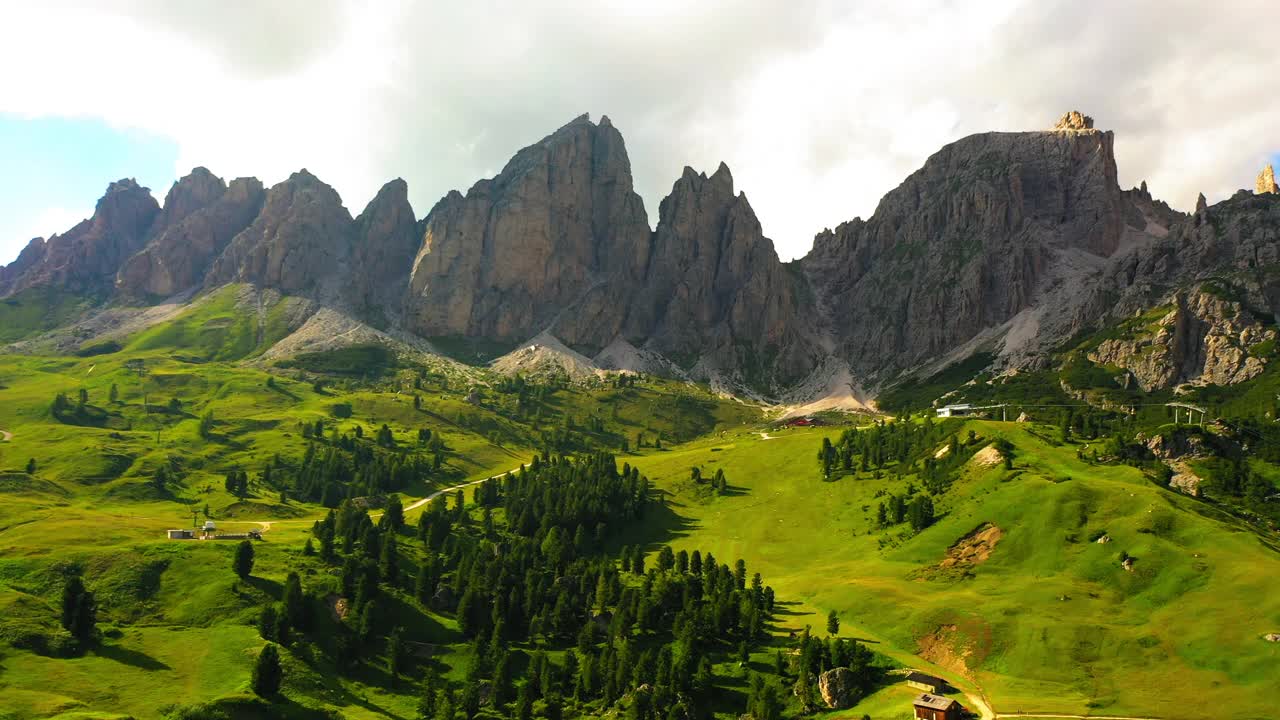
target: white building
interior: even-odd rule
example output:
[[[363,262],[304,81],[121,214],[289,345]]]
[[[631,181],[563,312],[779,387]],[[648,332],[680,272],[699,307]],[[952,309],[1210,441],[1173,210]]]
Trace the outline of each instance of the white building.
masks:
[[[969,404],[955,404],[941,407],[936,410],[938,417],[950,417],[965,416],[971,414],[973,407]]]

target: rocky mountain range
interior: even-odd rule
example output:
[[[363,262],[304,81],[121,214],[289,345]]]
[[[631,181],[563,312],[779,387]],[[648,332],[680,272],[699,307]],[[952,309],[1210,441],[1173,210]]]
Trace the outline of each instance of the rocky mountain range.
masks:
[[[996,370],[1042,366],[1072,337],[1163,306],[1169,319],[1148,335],[1094,350],[1099,363],[1128,368],[1144,387],[1246,378],[1263,362],[1249,349],[1272,338],[1280,300],[1280,196],[1270,167],[1257,177],[1255,190],[1188,214],[1173,210],[1142,186],[1125,192],[1118,184],[1113,134],[1073,111],[1044,131],[982,133],[949,143],[882,199],[874,214],[819,232],[809,255],[783,264],[725,164],[709,175],[686,167],[659,206],[654,228],[634,187],[624,138],[607,118],[580,117],[516,154],[498,175],[442,198],[423,219],[416,218],[403,180],[391,180],[354,219],[334,189],[303,169],[269,189],[251,177],[226,182],[200,167],[173,184],[162,206],[132,179],[112,183],[91,218],[48,240],[36,239],[0,275],[0,298],[45,286],[80,294],[113,309],[196,298],[200,292],[235,282],[305,299],[313,312],[335,313],[388,339],[409,339],[428,349],[466,339],[535,357],[572,354],[574,367],[645,370],[710,382],[721,389],[762,398],[858,405],[903,376],[928,374],[980,352]],[[1201,285],[1211,280],[1221,303],[1204,297]]]

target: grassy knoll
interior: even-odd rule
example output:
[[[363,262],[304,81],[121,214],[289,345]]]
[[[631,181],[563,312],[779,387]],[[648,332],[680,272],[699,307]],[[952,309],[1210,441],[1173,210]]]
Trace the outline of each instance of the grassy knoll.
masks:
[[[1074,445],[1054,446],[1024,424],[973,422],[979,438],[1005,437],[1017,448],[1013,471],[971,462],[953,487],[934,501],[941,515],[937,523],[915,536],[903,524],[880,530],[876,522],[877,492],[898,492],[908,480],[869,477],[822,482],[814,459],[823,433],[835,437],[836,429],[790,430],[768,440],[744,432],[633,460],[669,496],[670,520],[649,539],[683,547],[709,548],[722,557],[741,557],[771,580],[780,597],[800,600],[789,621],[821,628],[826,611],[837,610],[848,634],[882,640],[885,651],[920,655],[980,685],[998,712],[1041,711],[1170,717],[1264,717],[1269,711],[1280,647],[1259,637],[1280,627],[1280,600],[1275,592],[1280,558],[1255,532],[1202,502],[1159,488],[1131,467],[1090,465],[1077,459]],[[994,523],[1004,534],[987,561],[960,572],[935,570],[951,545],[984,523]],[[688,479],[691,466],[701,466],[704,477],[722,468],[732,489],[727,496],[708,496]],[[1136,558],[1132,573],[1120,567],[1121,550]],[[871,713],[876,697],[849,716]],[[1104,531],[1112,540],[1104,545],[1091,540]]]

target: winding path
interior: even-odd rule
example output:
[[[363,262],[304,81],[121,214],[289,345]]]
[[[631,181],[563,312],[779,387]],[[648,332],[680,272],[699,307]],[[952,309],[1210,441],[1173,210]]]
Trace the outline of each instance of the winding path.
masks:
[[[499,474],[473,481],[438,490],[431,494],[404,507],[404,511],[407,512],[421,507],[444,494],[452,492],[502,477],[509,473],[515,473],[527,466],[527,462],[517,467]]]

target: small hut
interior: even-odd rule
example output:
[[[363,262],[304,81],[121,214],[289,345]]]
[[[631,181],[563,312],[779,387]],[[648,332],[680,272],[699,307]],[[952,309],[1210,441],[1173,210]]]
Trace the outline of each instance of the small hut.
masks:
[[[951,699],[926,693],[917,697],[913,703],[914,711],[914,717],[918,720],[960,720],[962,708],[959,703]]]
[[[906,677],[906,683],[910,686],[928,693],[937,694],[945,692],[948,686],[947,682],[943,679],[920,672],[912,671]]]

